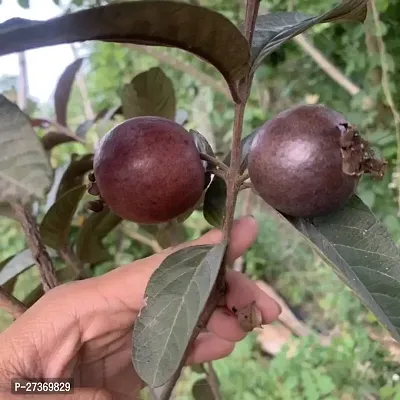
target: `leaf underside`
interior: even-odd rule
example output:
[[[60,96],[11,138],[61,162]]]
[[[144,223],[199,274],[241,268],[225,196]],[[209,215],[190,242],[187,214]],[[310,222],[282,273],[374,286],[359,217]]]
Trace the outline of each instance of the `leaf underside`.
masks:
[[[70,162],[63,175],[61,179],[57,190],[56,199],[58,199],[65,193],[74,188],[83,184],[86,174],[93,169],[93,154],[86,154],[82,156],[72,156]]]
[[[227,191],[226,182],[221,177],[215,176],[214,177],[206,192],[204,197],[203,208],[203,215],[207,222],[211,225],[217,228],[221,228],[225,214],[226,196],[226,189]]]
[[[25,115],[17,106],[2,95],[0,95],[0,201],[27,203],[32,197],[37,198],[42,198],[45,192],[51,184],[52,170],[48,159],[39,139],[31,126],[30,121]]]
[[[61,250],[67,243],[68,236],[70,229],[70,225],[77,208],[78,204],[86,190],[86,185],[81,185],[74,188],[63,194],[50,208],[44,217],[40,227],[40,232],[43,242],[48,246],[56,250]]]
[[[82,65],[83,59],[79,58],[70,64],[64,71],[58,81],[55,92],[54,97],[54,103],[57,122],[63,126],[67,126],[67,108],[70,95],[73,83],[76,75]]]
[[[12,279],[16,277],[21,273],[35,264],[35,260],[32,255],[31,249],[25,249],[4,261],[0,263],[0,286],[5,284]],[[51,257],[55,257],[56,253],[51,249],[47,249]]]
[[[254,72],[260,64],[262,60],[283,44],[295,36],[300,34],[316,24],[332,22],[363,22],[367,14],[367,4],[368,0],[344,0],[336,7],[330,11],[319,16],[313,16],[298,12],[272,12],[268,14],[258,16],[257,19],[251,49],[251,70]]]
[[[201,378],[194,383],[192,389],[192,394],[194,399],[197,400],[217,400],[215,396],[211,387],[206,378]]]
[[[0,55],[4,55],[40,47],[68,43],[96,40],[111,42],[177,47],[190,52],[204,59],[216,67],[222,74],[229,85],[233,97],[236,102],[240,101],[236,83],[248,73],[250,53],[247,41],[240,31],[234,24],[222,15],[210,9],[179,2],[163,1],[138,1],[113,4],[79,11],[45,21],[33,21],[16,18],[7,21],[0,25]]]
[[[138,375],[151,387],[159,387],[168,381],[174,374],[178,368],[188,345],[193,331],[215,283],[222,260],[225,253],[226,242],[214,246],[208,245],[190,247],[177,251],[166,258],[150,278],[145,294],[148,303],[142,310],[134,325],[132,361]]]
[[[46,151],[49,151],[55,147],[62,144],[73,142],[82,142],[78,136],[74,136],[74,135],[63,132],[52,131],[47,133],[42,137],[42,145]]]
[[[103,238],[115,228],[122,220],[121,218],[116,215],[107,208],[100,212],[91,214],[85,221],[79,232],[76,242],[76,253],[78,257],[82,262],[86,262],[92,264],[96,264],[110,259],[110,255],[105,247],[102,243]]]
[[[400,251],[383,225],[357,196],[353,196],[347,205],[337,212],[328,216],[310,219],[285,217],[313,246],[318,252],[333,268],[337,274],[357,295],[368,308],[374,313],[377,318],[389,331],[396,340],[400,341]]]
[[[226,198],[226,183],[222,178],[215,176],[205,193],[203,207],[203,215],[207,222],[214,227],[221,228],[225,214]],[[241,162],[240,173],[243,173],[247,167],[247,157],[253,141],[259,130],[256,130],[241,140]],[[231,159],[231,152],[228,152],[223,160],[224,164],[230,165]]]
[[[123,111],[125,119],[141,116],[155,116],[162,117],[174,120],[176,112],[176,102],[175,93],[172,81],[166,75],[160,67],[154,67],[135,76],[131,82],[124,87],[123,94]]]

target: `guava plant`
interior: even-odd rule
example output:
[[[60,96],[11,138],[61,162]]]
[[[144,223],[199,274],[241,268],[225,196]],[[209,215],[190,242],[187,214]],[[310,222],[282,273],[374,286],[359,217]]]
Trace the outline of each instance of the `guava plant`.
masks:
[[[253,190],[284,220],[297,230],[362,300],[398,341],[400,332],[398,300],[400,252],[382,224],[356,195],[357,184],[364,173],[378,179],[384,175],[386,162],[376,156],[361,132],[346,117],[324,105],[299,105],[282,112],[242,139],[243,118],[254,75],[262,60],[290,39],[317,24],[348,21],[363,22],[366,16],[366,0],[346,0],[320,17],[297,12],[281,12],[258,15],[259,0],[247,0],[243,25],[237,27],[221,14],[203,7],[170,1],[140,1],[114,4],[83,10],[46,21],[10,20],[0,25],[0,55],[51,45],[91,40],[177,47],[195,54],[218,69],[228,84],[235,109],[231,151],[220,159],[202,134],[185,128],[175,120],[176,102],[172,84],[160,68],[153,68],[136,76],[125,86],[120,103],[113,110],[103,110],[93,121],[83,121],[75,132],[71,132],[66,116],[68,97],[74,77],[83,60],[78,60],[67,68],[60,79],[55,96],[55,121],[30,118],[4,97],[0,97],[0,197],[2,214],[19,220],[23,226],[31,252],[27,250],[3,262],[0,273],[2,303],[18,315],[48,290],[63,281],[91,276],[92,267],[109,257],[101,239],[124,220],[132,221],[153,233],[181,224],[196,210],[202,210],[207,223],[223,230],[223,240],[217,245],[194,246],[177,251],[165,259],[151,278],[146,289],[144,306],[133,328],[132,367],[151,388],[158,388],[159,398],[168,399],[178,378],[191,343],[203,329],[225,290],[225,271],[229,268],[224,259],[229,240],[238,193],[242,190]],[[122,113],[123,118],[102,139],[92,153],[83,156],[73,155],[70,162],[62,171],[52,170],[49,160],[53,147],[72,141],[85,142],[85,133],[100,121]],[[23,255],[26,265],[38,264],[43,285],[21,303],[10,295],[15,277],[22,269],[11,269]],[[260,324],[256,307],[250,304],[243,310],[232,310],[245,321],[243,328],[249,331]],[[43,217],[32,210],[50,191],[52,195]],[[71,236],[71,222],[78,211],[83,219],[76,235]],[[55,261],[62,259],[64,266],[55,269]]]

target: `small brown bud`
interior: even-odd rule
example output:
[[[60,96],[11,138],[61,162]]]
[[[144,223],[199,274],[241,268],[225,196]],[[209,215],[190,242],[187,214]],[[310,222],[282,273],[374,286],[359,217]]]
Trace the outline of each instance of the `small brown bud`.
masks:
[[[89,210],[97,213],[102,211],[104,207],[104,203],[102,201],[98,200],[94,201],[90,201],[85,204],[85,207]]]
[[[96,183],[92,182],[88,184],[88,193],[94,196],[99,196],[100,194],[100,192]]]
[[[95,181],[95,176],[93,172],[92,172],[88,174],[88,178],[90,182],[95,182],[96,180]]]

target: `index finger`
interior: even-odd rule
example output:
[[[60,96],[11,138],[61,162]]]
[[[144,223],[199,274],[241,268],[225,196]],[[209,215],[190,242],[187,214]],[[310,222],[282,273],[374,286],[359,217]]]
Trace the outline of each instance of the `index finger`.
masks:
[[[109,298],[116,297],[125,304],[138,311],[143,305],[143,300],[147,284],[151,276],[167,256],[181,249],[191,246],[195,246],[209,244],[219,244],[222,240],[223,236],[220,230],[214,229],[194,241],[184,243],[173,248],[169,248],[162,252],[141,260],[125,265],[95,279],[97,287],[101,286],[101,292]],[[253,243],[257,237],[258,229],[256,220],[252,217],[243,217],[235,222],[232,229],[231,236],[227,251],[227,262],[231,263],[245,252]]]

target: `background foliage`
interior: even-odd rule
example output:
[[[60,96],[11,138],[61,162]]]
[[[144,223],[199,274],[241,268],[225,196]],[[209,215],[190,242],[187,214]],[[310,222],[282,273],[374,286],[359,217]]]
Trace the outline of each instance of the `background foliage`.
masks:
[[[240,343],[232,357],[215,363],[224,396],[230,399],[341,399],[400,399],[399,350],[382,344],[385,333],[374,317],[298,236],[290,232],[253,198],[242,193],[237,213],[253,213],[260,222],[260,234],[257,242],[244,258],[246,273],[255,278],[268,282],[283,298],[298,318],[312,328],[312,333],[301,338],[293,334],[276,353],[266,352],[261,338],[254,334]],[[298,41],[291,41],[270,55],[258,69],[245,116],[244,135],[249,134],[267,119],[293,104],[322,102],[347,116],[363,133],[389,162],[389,170],[383,181],[376,183],[364,177],[357,193],[383,222],[399,244],[400,238],[400,222],[398,214],[396,175],[394,169],[398,147],[392,113],[383,89],[387,84],[396,104],[400,104],[399,82],[400,78],[399,24],[396,16],[400,2],[396,0],[377,0],[376,5],[380,15],[379,32],[370,17],[364,25],[320,25],[307,32],[305,38],[356,86],[356,93],[349,93],[340,82],[331,78]],[[144,48],[106,43],[93,43],[80,46],[79,54],[86,57],[82,68],[87,88],[74,84],[68,109],[68,119],[72,132],[90,116],[82,114],[82,110],[92,110],[94,115],[105,109],[112,109],[119,105],[124,85],[139,73],[155,66],[160,66],[173,83],[180,117],[187,118],[186,127],[199,130],[220,153],[228,151],[233,111],[228,89],[220,74],[211,66],[181,50],[160,48]],[[154,249],[154,239],[146,232],[138,233],[134,224],[125,223],[106,236],[104,243],[112,258],[96,266],[93,273],[101,275],[117,265],[150,255]],[[83,155],[94,149],[102,135],[123,117],[118,116],[112,121],[103,121],[89,129],[87,146],[69,143],[56,147],[52,153],[52,164],[55,169],[68,163],[72,153]],[[18,224],[12,220],[0,217],[0,261],[25,248],[24,237]],[[326,12],[326,3],[307,0],[276,1],[262,1],[263,8],[270,11],[294,9],[312,14]],[[243,17],[242,3],[229,0],[203,0],[201,4],[217,10],[239,24]],[[39,285],[39,277],[35,268],[29,268],[19,276],[14,288],[15,297],[23,299]],[[186,222],[184,236],[189,240],[210,228],[196,211]],[[29,99],[29,115],[54,119],[53,104],[37,104],[34,99]],[[192,399],[189,383],[203,376],[187,370],[176,394],[179,399]],[[16,77],[1,77],[0,90],[12,100],[16,97]],[[75,234],[87,214],[81,209],[74,218],[71,235]],[[92,1],[74,1],[74,8],[94,6]],[[320,334],[333,336],[329,346],[321,344]],[[385,43],[386,55],[383,61],[379,51],[380,39]],[[2,313],[1,325],[4,330],[11,319]],[[390,81],[382,81],[387,71]],[[44,206],[36,211],[43,216]]]

